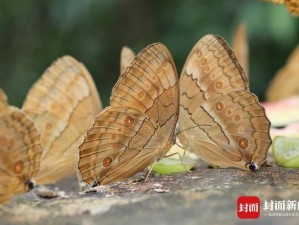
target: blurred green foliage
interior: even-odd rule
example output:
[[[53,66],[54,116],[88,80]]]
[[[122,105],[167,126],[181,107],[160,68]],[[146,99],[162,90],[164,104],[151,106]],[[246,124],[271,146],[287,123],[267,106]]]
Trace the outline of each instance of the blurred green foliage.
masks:
[[[161,1],[157,0],[80,0],[8,1],[0,0],[0,86],[7,94],[12,105],[21,106],[26,94],[31,86],[54,60],[63,55],[68,54],[73,56],[84,63],[93,76],[104,104],[108,104],[111,90],[119,75],[119,58],[120,50],[123,45],[129,46],[138,52],[149,44],[158,41],[164,43],[172,52],[179,74],[189,52],[195,43],[204,35],[209,33],[221,35],[230,43],[237,24],[241,21],[245,22],[248,31],[250,47],[250,81],[251,91],[255,93],[263,100],[265,90],[270,79],[280,67],[284,65],[286,59],[298,42],[299,28],[299,18],[292,17],[283,6],[279,6],[255,0],[165,0]]]

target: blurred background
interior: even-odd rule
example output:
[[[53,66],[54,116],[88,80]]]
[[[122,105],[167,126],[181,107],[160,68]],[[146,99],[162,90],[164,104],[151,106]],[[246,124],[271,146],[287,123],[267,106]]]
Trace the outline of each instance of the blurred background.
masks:
[[[11,1],[0,1],[0,86],[8,95],[10,104],[20,107],[30,87],[50,64],[59,57],[68,54],[73,56],[85,64],[92,75],[100,93],[103,103],[107,107],[111,90],[119,75],[120,48],[125,45],[130,47],[137,53],[149,44],[158,41],[164,43],[172,52],[179,74],[191,48],[201,37],[208,33],[217,34],[224,37],[230,44],[236,28],[239,22],[244,22],[247,28],[250,54],[250,83],[251,91],[257,95],[263,102],[266,87],[277,70],[284,65],[289,55],[298,43],[299,31],[299,19],[290,15],[284,5],[276,5],[255,0],[219,0],[215,1],[207,0],[150,0],[50,0],[40,1],[28,0],[15,3]]]

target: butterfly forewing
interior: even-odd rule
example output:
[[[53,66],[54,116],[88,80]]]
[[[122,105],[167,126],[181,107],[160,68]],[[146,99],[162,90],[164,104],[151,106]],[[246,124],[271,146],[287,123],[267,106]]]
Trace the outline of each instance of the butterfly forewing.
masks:
[[[247,89],[247,85],[242,83],[245,81],[243,70],[239,65],[232,51],[222,38],[210,35],[206,35],[195,46],[191,52],[186,62],[182,73],[180,87],[181,92],[179,126],[181,131],[179,138],[185,148],[192,151],[197,154],[203,159],[215,167],[237,167],[246,170],[251,163],[254,163],[257,168],[265,161],[268,148],[271,143],[269,135],[270,123],[265,114],[264,108],[259,104],[256,96],[250,93]],[[205,52],[201,53],[197,58],[193,55],[199,49],[209,49]],[[213,53],[208,51],[213,49],[217,49],[223,54]],[[221,46],[225,51],[221,50]]]
[[[276,101],[284,99],[291,96],[298,95],[299,93],[299,79],[298,75],[299,67],[298,60],[299,62],[299,44],[293,51],[291,55],[289,57],[285,66],[280,69],[275,75],[267,89],[266,96],[267,101],[275,102]]]
[[[285,3],[288,10],[293,16],[299,16],[299,0],[285,0]]]
[[[42,146],[44,151],[40,170],[37,176],[37,182],[40,184],[52,183],[57,181],[64,177],[75,173],[78,158],[77,153],[77,149],[83,138],[84,134],[92,122],[96,114],[100,112],[101,108],[101,102],[96,88],[90,75],[84,66],[68,55],[59,59],[51,65],[29,91],[23,106],[24,111],[33,119],[38,129],[41,133],[41,138]]]
[[[202,92],[205,99],[209,98],[215,94],[227,89],[238,88],[248,89],[247,80],[244,71],[240,65],[226,42],[221,37],[210,35],[206,35],[194,46],[189,55],[184,66],[180,80],[180,87],[181,95],[184,95],[186,89],[192,96],[192,93],[197,93],[199,89]],[[197,86],[192,89],[188,87],[190,80],[196,80]]]
[[[7,109],[4,113],[0,115],[0,204],[8,200],[14,196],[25,192],[32,188],[32,180],[39,170],[40,162],[42,151],[40,144],[40,136],[33,122],[20,110],[14,107],[7,105]],[[3,96],[7,97],[1,92],[1,102]],[[0,103],[1,107],[6,104],[4,104]]]
[[[88,132],[80,149],[79,169],[82,175],[84,181],[92,185],[104,184],[125,179],[135,174],[151,164],[165,155],[172,145],[172,140],[178,116],[179,93],[178,84],[178,78],[172,57],[167,49],[164,45],[157,43],[149,46],[142,51],[120,77],[113,89],[110,101],[111,106],[107,108],[97,116],[92,127]]]
[[[299,0],[261,0],[267,2],[271,2],[275,4],[285,4],[286,7],[290,14],[294,16],[299,16]]]
[[[240,23],[237,27],[233,38],[233,49],[235,53],[236,57],[239,61],[241,65],[245,72],[247,78],[248,80],[249,74],[248,57],[249,53],[249,49],[247,35],[246,27],[244,23]]]
[[[5,114],[6,111],[8,110],[8,106],[7,97],[3,90],[1,88],[0,91],[0,117]]]
[[[164,117],[162,114],[166,113],[165,110],[172,112],[176,111],[179,100],[178,96],[177,77],[172,75],[176,73],[176,69],[170,52],[161,44],[154,44],[140,52],[140,53],[133,62],[132,66],[127,69],[126,73],[122,74],[118,81],[115,85],[113,89],[110,101],[111,106],[132,107],[144,113],[150,117],[150,119],[163,124],[163,120],[168,118],[168,116]]]
[[[133,61],[135,57],[135,53],[128,47],[124,46],[121,51],[120,60],[120,74],[123,74],[127,68],[128,67],[130,66]]]

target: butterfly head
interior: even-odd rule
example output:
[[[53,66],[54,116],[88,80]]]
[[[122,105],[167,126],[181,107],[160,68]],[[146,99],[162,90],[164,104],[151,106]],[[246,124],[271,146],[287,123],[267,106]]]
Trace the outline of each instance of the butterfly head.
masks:
[[[31,190],[35,187],[35,183],[31,180],[30,179],[25,182],[26,190],[26,191],[30,191]]]
[[[259,167],[258,166],[255,162],[250,162],[252,163],[247,164],[247,166],[249,170],[255,172],[253,171],[257,171]]]
[[[95,187],[98,186],[98,181],[94,180],[92,184],[91,183],[91,187]]]

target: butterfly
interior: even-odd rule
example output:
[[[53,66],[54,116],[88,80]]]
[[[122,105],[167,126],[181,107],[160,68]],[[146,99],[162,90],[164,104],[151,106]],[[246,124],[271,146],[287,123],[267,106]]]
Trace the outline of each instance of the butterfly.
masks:
[[[133,50],[126,46],[125,46],[121,49],[120,64],[120,74],[123,74],[128,66],[130,66],[135,57],[135,54]]]
[[[40,141],[40,136],[33,122],[24,112],[17,108],[12,106],[8,106],[7,97],[4,92],[0,89],[0,204],[4,203],[16,195],[24,193],[30,190],[34,187],[34,183],[33,179],[36,175],[40,166],[40,159],[42,152]]]
[[[156,43],[149,46],[140,52],[131,64],[119,78],[116,84],[114,85],[110,99],[110,106],[104,109],[95,119],[91,128],[88,130],[83,142],[78,149],[80,154],[78,167],[83,180],[91,186],[101,185],[125,179],[137,173],[156,161],[163,157],[172,146],[174,134],[178,116],[179,97],[178,76],[172,57],[168,49],[162,43]]]
[[[249,91],[247,79],[243,70],[233,52],[223,38],[213,35],[206,35],[195,44],[188,57],[183,68],[180,79],[180,113],[178,123],[180,131],[178,137],[185,149],[195,153],[202,159],[214,167],[234,167],[246,170],[256,171],[265,162],[268,149],[271,143],[269,134],[270,122],[266,116],[264,108],[260,105],[256,96]]]
[[[100,98],[91,76],[85,66],[70,56],[64,56],[56,61],[44,72],[39,80],[33,85],[28,93],[23,105],[22,109],[34,122],[41,135],[41,143],[43,150],[41,161],[40,169],[36,177],[37,184],[43,184],[54,183],[63,178],[76,172],[78,157],[78,145],[82,142],[84,134],[91,124],[94,118],[102,109]]]
[[[273,79],[267,89],[266,94],[266,99],[271,102],[278,101],[294,95],[298,95],[299,93],[299,63],[298,65],[299,59],[299,44],[293,51],[291,55],[289,57],[285,66],[280,69],[275,75]]]
[[[263,0],[261,1],[271,2],[275,4],[285,4],[285,5],[287,9],[290,13],[291,15],[295,16],[299,16],[299,0]]]
[[[234,53],[240,64],[244,70],[247,80],[249,77],[249,70],[248,61],[249,49],[247,37],[246,27],[244,23],[239,23],[235,31],[234,38],[233,36],[233,41],[232,45]]]

